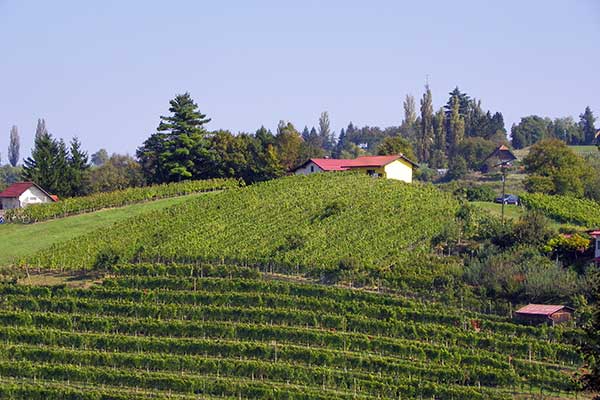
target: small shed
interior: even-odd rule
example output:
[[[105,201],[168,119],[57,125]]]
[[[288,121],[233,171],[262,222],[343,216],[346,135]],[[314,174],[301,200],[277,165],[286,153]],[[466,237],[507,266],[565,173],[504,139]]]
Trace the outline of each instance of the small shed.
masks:
[[[554,325],[567,322],[572,320],[574,309],[570,307],[562,305],[529,304],[521,308],[515,312],[515,318],[518,322],[535,325],[542,324]]]
[[[59,201],[56,196],[52,196],[34,182],[16,182],[0,193],[0,209],[7,209],[22,208],[32,204],[49,203]]]
[[[488,172],[495,169],[499,166],[508,164],[518,159],[513,152],[505,145],[499,145],[491,154],[487,156],[483,162],[482,167],[482,172]]]

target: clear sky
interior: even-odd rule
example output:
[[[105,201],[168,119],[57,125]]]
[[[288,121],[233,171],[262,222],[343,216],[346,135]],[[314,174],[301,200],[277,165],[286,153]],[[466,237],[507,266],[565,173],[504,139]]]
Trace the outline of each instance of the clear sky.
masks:
[[[471,96],[482,99],[484,108],[503,112],[508,129],[523,116],[534,114],[551,117],[578,116],[588,104],[600,118],[600,0],[564,1],[330,1],[66,1],[0,0],[0,152],[5,163],[10,126],[18,125],[22,139],[22,157],[29,154],[37,118],[45,118],[50,133],[68,140],[76,134],[90,153],[104,146],[110,152],[132,153],[153,132],[173,95],[188,91],[212,121],[206,128],[253,132],[262,125],[274,130],[279,120],[289,120],[298,127],[316,125],[320,111],[328,110],[335,131],[349,124],[387,126],[401,124],[403,98],[408,93],[420,98],[428,75],[436,109],[447,101],[447,93],[457,85]]]

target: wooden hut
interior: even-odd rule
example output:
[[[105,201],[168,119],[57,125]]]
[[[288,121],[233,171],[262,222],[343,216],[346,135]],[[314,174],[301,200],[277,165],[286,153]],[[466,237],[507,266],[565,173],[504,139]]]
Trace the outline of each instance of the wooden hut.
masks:
[[[529,304],[521,308],[515,312],[515,319],[519,322],[533,325],[546,324],[554,326],[554,325],[567,322],[572,320],[574,309],[570,307],[562,305]]]

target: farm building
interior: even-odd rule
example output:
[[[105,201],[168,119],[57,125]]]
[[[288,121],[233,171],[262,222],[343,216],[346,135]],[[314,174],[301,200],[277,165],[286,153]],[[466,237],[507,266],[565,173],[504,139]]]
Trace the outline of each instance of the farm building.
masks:
[[[593,259],[596,263],[596,264],[600,265],[600,229],[596,229],[594,230],[588,231],[588,233],[594,240],[594,259]]]
[[[495,169],[504,164],[504,165],[509,164],[518,158],[514,154],[508,147],[504,145],[499,145],[491,154],[487,156],[483,163],[482,168],[482,172],[489,172]]]
[[[46,191],[36,184],[32,182],[16,182],[0,193],[0,209],[7,209],[22,208],[28,205],[34,204],[54,202],[58,200],[58,198],[47,193]]]
[[[409,183],[412,182],[413,169],[418,167],[418,165],[400,153],[399,155],[379,156],[365,156],[354,159],[342,159],[314,158],[310,159],[292,171],[297,175],[304,175],[321,172],[354,170],[363,172],[371,176],[404,181]]]
[[[553,326],[560,323],[569,322],[572,318],[574,309],[570,307],[562,305],[553,305],[529,304],[521,308],[515,312],[515,317],[518,322],[536,325],[539,324],[548,324]]]

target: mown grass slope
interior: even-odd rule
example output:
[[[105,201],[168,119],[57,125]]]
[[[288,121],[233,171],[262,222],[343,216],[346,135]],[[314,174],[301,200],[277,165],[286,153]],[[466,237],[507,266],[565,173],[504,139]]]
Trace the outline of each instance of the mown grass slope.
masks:
[[[54,246],[27,260],[29,264],[44,267],[79,269],[105,265],[115,261],[172,261],[187,262],[212,261],[258,265],[280,272],[321,274],[363,271],[380,273],[414,265],[420,254],[430,254],[431,239],[442,231],[445,225],[453,222],[458,203],[451,195],[438,190],[431,185],[409,184],[354,174],[315,174],[311,176],[294,176],[202,197],[198,197],[158,213],[152,213],[122,221],[114,225]]]
[[[32,255],[39,251],[57,243],[65,242],[78,236],[86,234],[99,228],[109,226],[116,222],[148,212],[156,213],[167,207],[188,201],[196,195],[157,200],[155,201],[115,208],[32,224],[0,224],[0,267],[6,266],[18,260]]]
[[[581,361],[575,346],[564,343],[575,335],[570,329],[545,329],[515,325],[502,318],[465,311],[439,304],[357,290],[273,279],[253,269],[235,266],[138,264],[113,267],[102,285],[86,289],[37,287],[5,283],[0,286],[0,398],[22,399],[158,399],[226,398],[237,399],[400,399],[508,399],[530,394],[571,397],[578,386],[571,377]]]

